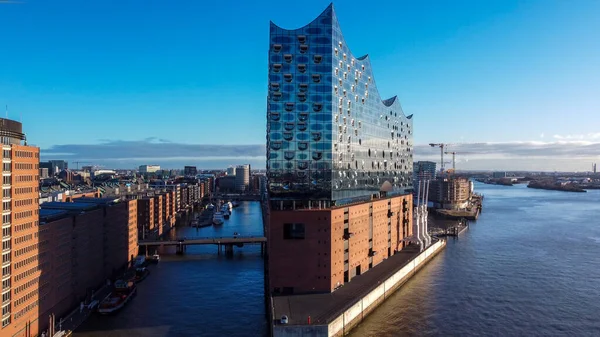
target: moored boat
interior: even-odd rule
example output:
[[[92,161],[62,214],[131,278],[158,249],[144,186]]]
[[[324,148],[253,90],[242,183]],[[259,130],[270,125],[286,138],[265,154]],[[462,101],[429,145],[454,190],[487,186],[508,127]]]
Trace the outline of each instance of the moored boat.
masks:
[[[213,220],[212,221],[214,225],[222,225],[224,222],[224,215],[223,213],[219,211],[220,212],[215,212],[213,216]]]
[[[134,280],[135,283],[138,283],[144,280],[150,273],[149,269],[148,269],[145,267],[141,267],[136,269]]]
[[[123,308],[131,299],[135,294],[137,289],[135,283],[131,281],[117,280],[115,283],[113,291],[101,302],[98,308],[98,312],[101,314],[110,314],[115,312]]]

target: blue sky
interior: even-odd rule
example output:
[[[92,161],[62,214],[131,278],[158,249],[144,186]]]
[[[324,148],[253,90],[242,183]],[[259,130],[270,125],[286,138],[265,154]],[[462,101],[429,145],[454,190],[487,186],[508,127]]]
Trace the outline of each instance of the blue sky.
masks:
[[[9,119],[22,119],[30,142],[41,147],[45,158],[81,159],[106,166],[130,167],[147,162],[172,167],[194,164],[209,168],[249,162],[256,167],[263,166],[266,116],[268,31],[270,19],[285,29],[306,25],[330,3],[326,1],[174,1],[134,0],[130,1],[24,0],[19,3],[0,3],[0,106],[9,105]],[[415,143],[443,142],[456,144],[453,149],[470,153],[461,159],[463,169],[504,169],[587,170],[593,161],[600,162],[600,22],[600,1],[579,1],[573,2],[544,0],[518,1],[339,1],[334,4],[346,40],[355,55],[369,53],[382,97],[398,95],[406,113],[415,115]],[[437,150],[418,145],[416,155],[422,159],[436,159]],[[231,151],[236,144],[257,145],[250,152]],[[172,150],[184,143],[188,152]]]

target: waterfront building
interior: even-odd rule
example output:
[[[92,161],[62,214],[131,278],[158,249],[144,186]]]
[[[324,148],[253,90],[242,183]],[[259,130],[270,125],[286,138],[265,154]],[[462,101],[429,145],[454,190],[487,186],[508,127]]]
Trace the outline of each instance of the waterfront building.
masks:
[[[500,172],[493,172],[493,175],[492,173],[493,178],[505,178],[507,177],[507,173],[503,171],[502,172],[498,171]]]
[[[433,202],[433,206],[436,208],[453,209],[461,209],[468,206],[468,202],[472,195],[473,191],[473,183],[468,179],[461,177],[438,177],[438,178],[430,182],[429,195],[429,201]]]
[[[39,237],[38,219],[39,211],[39,148],[27,145],[26,137],[22,129],[22,124],[16,121],[0,118],[0,129],[2,148],[3,199],[2,204],[2,314],[2,327],[0,331],[0,336],[8,336],[29,334],[34,335],[38,334],[39,300],[49,289],[40,287],[40,276],[47,266],[41,258],[40,250],[47,248],[48,242]]]
[[[139,172],[140,174],[155,173],[161,170],[159,165],[142,165],[140,166],[139,167]]]
[[[236,167],[235,174],[235,188],[237,192],[245,192],[249,189],[250,177],[250,165],[246,164],[244,165],[240,165]]]
[[[39,308],[33,312],[24,330],[5,336],[36,336],[48,328],[48,316],[53,314],[57,317],[62,317],[76,307],[85,299],[89,299],[94,289],[99,289],[105,282],[107,278],[113,278],[131,263],[138,252],[137,217],[137,201],[111,198],[95,198],[81,197],[72,202],[48,202],[41,205],[39,229],[39,272],[33,282],[38,295]],[[26,295],[27,291],[17,288],[20,294]]]
[[[269,91],[267,109],[267,166],[269,201],[269,282],[272,293],[331,292],[401,250],[407,244],[403,239],[412,235],[412,174],[413,154],[412,117],[404,114],[397,97],[382,99],[378,92],[368,55],[355,58],[346,43],[332,5],[309,24],[295,30],[286,30],[271,23],[269,54]]]

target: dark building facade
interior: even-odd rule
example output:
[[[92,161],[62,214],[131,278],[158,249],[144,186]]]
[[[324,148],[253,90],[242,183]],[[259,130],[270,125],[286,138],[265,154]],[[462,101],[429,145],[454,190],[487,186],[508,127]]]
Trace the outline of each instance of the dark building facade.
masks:
[[[196,166],[185,166],[184,169],[184,176],[189,177],[195,177],[198,173]]]

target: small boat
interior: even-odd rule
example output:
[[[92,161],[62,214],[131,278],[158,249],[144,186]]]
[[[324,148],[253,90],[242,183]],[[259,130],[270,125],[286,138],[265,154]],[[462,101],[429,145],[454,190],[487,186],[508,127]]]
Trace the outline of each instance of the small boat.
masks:
[[[145,256],[141,255],[139,255],[135,260],[133,266],[136,268],[145,266],[146,260]]]
[[[213,216],[213,220],[212,221],[214,225],[222,225],[224,222],[224,214],[221,212],[215,212]]]
[[[231,214],[231,210],[227,207],[227,204],[224,204],[221,208],[221,212],[222,212],[225,219],[229,219],[229,218]]]
[[[158,253],[154,253],[149,259],[150,262],[158,263],[160,260],[160,255]]]
[[[232,203],[232,207],[235,208],[239,206],[239,203],[237,201],[233,201]]]
[[[134,279],[135,284],[136,283],[138,283],[144,280],[150,273],[150,271],[145,267],[140,267],[142,268],[137,268],[136,271]]]
[[[123,308],[131,299],[135,294],[137,289],[134,282],[130,281],[117,280],[115,283],[114,289],[100,304],[97,311],[101,314],[110,314],[115,312]]]

